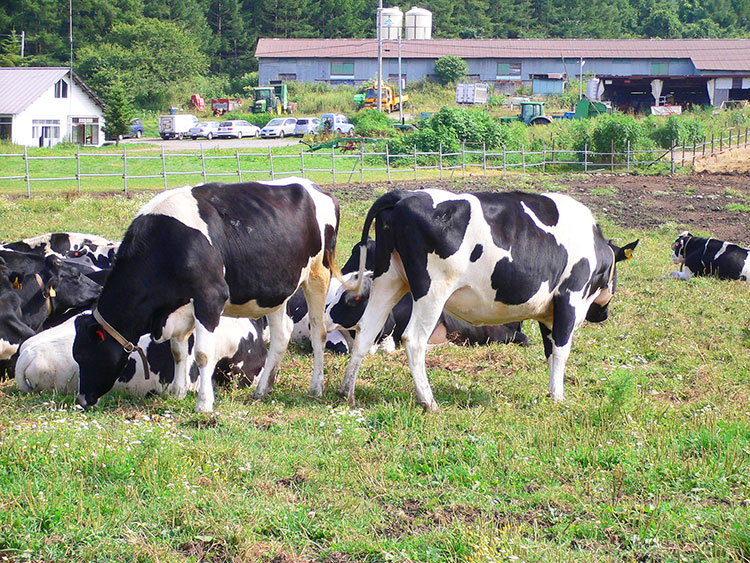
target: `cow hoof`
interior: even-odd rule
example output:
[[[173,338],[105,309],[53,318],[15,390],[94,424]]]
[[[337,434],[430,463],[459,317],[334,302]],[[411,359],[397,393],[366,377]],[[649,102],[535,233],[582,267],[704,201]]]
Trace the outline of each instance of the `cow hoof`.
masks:
[[[202,402],[199,400],[196,405],[195,412],[200,413],[208,413],[213,412],[213,403],[208,401]]]
[[[315,399],[319,399],[322,398],[323,394],[323,389],[316,389],[310,388],[308,392],[308,397]]]
[[[172,388],[172,389],[170,393],[175,399],[180,400],[184,399],[187,395],[187,389],[185,388]]]
[[[425,412],[435,412],[439,410],[438,403],[437,405],[436,401],[432,400],[429,404],[421,404]]]
[[[264,391],[260,391],[256,389],[256,390],[253,395],[253,399],[260,401],[262,401],[266,399],[270,393],[270,390]]]
[[[554,403],[560,403],[564,402],[565,398],[563,394],[555,394],[551,392],[548,392],[547,397],[552,398]]]

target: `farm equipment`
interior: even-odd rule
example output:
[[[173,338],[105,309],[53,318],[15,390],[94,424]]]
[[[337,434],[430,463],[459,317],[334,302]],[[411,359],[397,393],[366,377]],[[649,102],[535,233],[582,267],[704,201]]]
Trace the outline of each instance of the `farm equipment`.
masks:
[[[286,84],[277,84],[277,85],[258,87],[254,88],[254,100],[253,113],[270,113],[279,115],[282,113],[290,113],[292,106],[297,107],[288,101],[288,90]]]
[[[241,106],[242,101],[238,99],[220,98],[222,99],[211,99],[211,109],[215,116],[220,116],[227,112],[237,109]]]
[[[403,103],[409,100],[408,94],[403,94],[399,96],[397,90],[393,85],[383,84],[381,91],[381,103],[382,109],[388,113],[402,108]],[[377,108],[378,104],[378,85],[376,83],[365,91],[364,108]]]
[[[352,152],[359,151],[362,146],[366,143],[374,143],[378,140],[369,138],[355,137],[342,137],[323,142],[313,144],[300,140],[300,143],[307,145],[309,147],[309,151],[312,152],[322,149],[334,149],[339,148],[343,152]]]
[[[521,102],[521,115],[514,117],[509,117],[501,118],[502,122],[522,121],[528,125],[544,125],[552,123],[552,119],[585,119],[605,113],[609,110],[606,105],[602,103],[583,98],[576,105],[575,111],[564,112],[563,114],[557,114],[549,115],[545,113],[543,102],[539,102],[527,101]]]

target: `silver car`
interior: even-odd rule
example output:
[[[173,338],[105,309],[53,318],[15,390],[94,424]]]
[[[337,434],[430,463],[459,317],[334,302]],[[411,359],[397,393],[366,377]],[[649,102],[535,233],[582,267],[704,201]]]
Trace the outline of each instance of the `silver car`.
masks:
[[[296,118],[290,117],[285,118],[280,116],[279,118],[275,118],[268,122],[265,127],[261,131],[261,137],[277,137],[282,138],[288,135],[294,135],[296,123],[297,122]]]
[[[307,134],[314,134],[318,132],[321,123],[319,118],[315,117],[300,117],[297,121],[294,131],[295,136],[301,137]]]
[[[251,124],[245,120],[228,120],[220,123],[217,133],[217,137],[234,137],[239,139],[243,137],[256,137],[260,136],[260,127]]]
[[[188,136],[195,140],[199,137],[204,137],[209,140],[218,135],[219,122],[213,121],[207,121],[205,122],[200,122],[188,130]]]

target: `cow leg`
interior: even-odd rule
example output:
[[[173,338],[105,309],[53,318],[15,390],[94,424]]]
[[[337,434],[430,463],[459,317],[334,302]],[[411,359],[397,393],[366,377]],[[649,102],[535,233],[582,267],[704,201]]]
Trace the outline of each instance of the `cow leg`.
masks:
[[[572,338],[575,327],[580,323],[576,313],[577,309],[581,311],[585,317],[585,307],[575,307],[570,303],[570,294],[556,295],[553,301],[554,307],[553,324],[552,329],[540,323],[540,328],[544,342],[545,352],[549,369],[549,382],[548,391],[556,403],[564,400],[564,375],[566,363],[572,346]]]
[[[390,268],[386,274],[374,280],[370,292],[370,298],[361,319],[356,326],[357,332],[354,343],[351,348],[352,353],[343,379],[340,385],[338,393],[341,397],[347,398],[350,404],[354,406],[354,393],[357,375],[364,357],[368,355],[369,351],[382,329],[391,311],[408,289],[398,275],[394,273],[395,268]]]
[[[311,274],[303,285],[303,289],[307,303],[310,328],[310,338],[313,350],[314,362],[314,368],[309,391],[311,397],[322,397],[324,389],[324,352],[327,333],[324,320],[326,299],[330,277],[330,272],[326,269],[321,269],[322,275],[315,275]]]
[[[197,401],[196,406],[196,412],[212,412],[214,404],[214,394],[212,378],[216,363],[215,352],[216,345],[214,333],[210,331],[199,322],[196,322],[195,331],[194,358],[199,370],[199,384]]]
[[[188,366],[188,358],[189,354],[188,345],[188,340],[180,338],[172,338],[170,341],[171,352],[174,360],[174,377],[170,391],[171,395],[180,400],[185,398],[187,394]],[[151,378],[154,374],[145,374]]]
[[[276,375],[278,371],[281,360],[289,342],[293,328],[293,320],[286,315],[286,304],[284,304],[267,315],[270,337],[270,344],[263,370],[261,374],[255,391],[253,395],[255,399],[263,399],[272,391]]]
[[[427,411],[436,411],[438,407],[433,395],[426,372],[425,359],[428,341],[441,315],[446,299],[430,291],[428,295],[415,302],[411,318],[403,334],[402,338],[408,359],[410,370],[414,381],[416,394],[418,403]]]

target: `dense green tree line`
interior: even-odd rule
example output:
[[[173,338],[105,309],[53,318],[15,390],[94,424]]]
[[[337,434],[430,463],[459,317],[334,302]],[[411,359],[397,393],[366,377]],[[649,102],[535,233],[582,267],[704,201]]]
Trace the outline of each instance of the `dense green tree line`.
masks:
[[[83,0],[72,0],[74,68],[98,89],[105,92],[116,80],[128,87],[140,103],[159,102],[166,88],[195,88],[200,76],[220,77],[230,91],[230,80],[238,80],[258,67],[253,55],[259,37],[373,37],[377,2],[361,0]],[[654,37],[664,38],[735,37],[750,36],[750,0],[462,0],[425,0],[418,5],[433,11],[433,38],[500,38],[535,37],[602,38]],[[8,0],[0,3],[0,64],[67,65],[69,58],[69,3],[56,0]],[[25,31],[25,59],[18,60],[19,39],[13,35]]]

